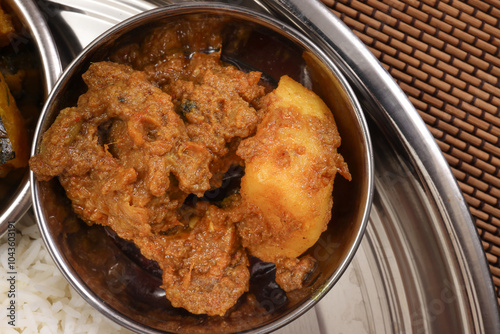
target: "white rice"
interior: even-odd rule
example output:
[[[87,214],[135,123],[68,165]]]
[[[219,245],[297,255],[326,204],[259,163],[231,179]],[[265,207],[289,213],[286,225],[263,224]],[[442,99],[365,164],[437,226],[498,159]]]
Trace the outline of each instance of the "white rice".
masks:
[[[39,232],[38,228],[29,214],[17,224],[15,263],[15,298],[9,298],[10,283],[8,281],[8,247],[6,235],[0,241],[0,333],[6,334],[28,333],[39,334],[116,333],[131,333],[104,316],[88,304],[68,283],[57,268],[46,249]],[[9,307],[11,299],[16,301],[15,326],[9,325]]]

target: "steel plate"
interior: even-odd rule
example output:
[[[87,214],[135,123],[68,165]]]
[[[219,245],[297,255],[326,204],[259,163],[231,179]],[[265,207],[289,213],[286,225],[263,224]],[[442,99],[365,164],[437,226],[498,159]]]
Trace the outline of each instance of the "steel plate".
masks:
[[[228,0],[224,2],[248,6],[279,16],[295,24],[327,51],[349,79],[371,120],[370,127],[375,156],[376,175],[374,201],[369,224],[363,241],[353,261],[331,292],[313,309],[278,332],[287,333],[497,333],[500,326],[500,318],[487,262],[471,217],[457,184],[437,145],[410,102],[389,75],[350,30],[318,1],[303,2],[299,0],[253,1]],[[67,63],[90,41],[108,28],[128,17],[154,7],[180,1],[108,0],[48,0],[38,2],[50,20],[52,30],[57,40],[61,57]]]

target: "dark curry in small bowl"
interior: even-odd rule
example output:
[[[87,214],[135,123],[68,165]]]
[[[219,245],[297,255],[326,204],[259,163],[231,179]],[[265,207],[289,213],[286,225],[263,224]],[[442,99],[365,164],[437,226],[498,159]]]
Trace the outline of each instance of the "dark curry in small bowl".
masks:
[[[199,333],[257,331],[269,331],[278,328],[306,311],[336,282],[355,252],[366,223],[371,197],[371,156],[367,130],[355,98],[337,69],[307,40],[270,18],[231,6],[200,4],[168,7],[142,14],[115,27],[90,45],[67,70],[47,102],[36,138],[36,147],[31,161],[34,208],[46,243],[65,276],[92,305],[124,326],[139,332],[152,331]]]
[[[61,71],[61,65],[55,47],[55,43],[41,14],[33,3],[8,0],[0,1],[0,236],[5,233],[9,225],[14,223],[21,218],[31,205],[28,178],[28,160],[31,150],[31,143],[35,129],[45,98]]]

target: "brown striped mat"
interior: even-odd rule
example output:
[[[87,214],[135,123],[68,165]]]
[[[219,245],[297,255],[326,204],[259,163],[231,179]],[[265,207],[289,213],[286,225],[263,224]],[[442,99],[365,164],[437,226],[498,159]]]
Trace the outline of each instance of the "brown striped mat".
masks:
[[[400,85],[418,111],[432,133],[450,165],[468,203],[488,259],[498,299],[500,305],[500,0],[361,0],[323,0],[336,15],[364,42]]]

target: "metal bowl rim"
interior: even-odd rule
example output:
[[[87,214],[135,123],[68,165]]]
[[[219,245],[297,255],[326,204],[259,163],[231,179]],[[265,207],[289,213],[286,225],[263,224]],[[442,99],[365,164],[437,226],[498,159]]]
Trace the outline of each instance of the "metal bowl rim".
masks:
[[[57,48],[46,21],[35,4],[29,1],[18,1],[8,0],[7,3],[12,9],[23,23],[28,29],[37,49],[42,66],[44,90],[44,95],[46,98],[62,71],[62,67]],[[11,225],[19,220],[27,211],[31,205],[31,196],[29,180],[29,174],[28,171],[7,203],[0,211],[0,237],[5,234]]]

